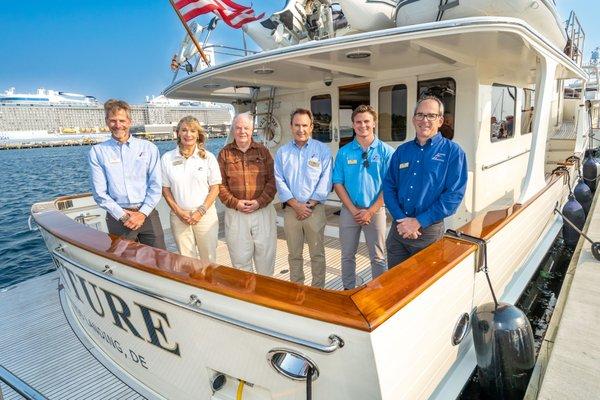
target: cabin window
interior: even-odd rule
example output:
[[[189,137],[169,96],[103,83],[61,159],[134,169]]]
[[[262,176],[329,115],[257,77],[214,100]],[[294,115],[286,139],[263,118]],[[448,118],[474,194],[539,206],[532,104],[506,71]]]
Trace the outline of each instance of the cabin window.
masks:
[[[527,134],[532,132],[532,126],[534,114],[535,90],[529,89],[523,89],[523,102],[521,114],[521,134]]]
[[[378,136],[381,141],[391,141],[400,142],[405,140],[407,132],[406,126],[407,122],[407,87],[403,84],[398,84],[379,88],[378,99]]]
[[[311,97],[311,111],[313,114],[314,121],[313,138],[322,142],[332,142],[332,136],[331,124],[332,118],[332,106],[331,95],[327,94],[323,95],[319,95]]]
[[[492,84],[491,108],[490,131],[491,142],[494,142],[514,137],[514,119],[516,108],[516,87],[499,84]]]
[[[454,79],[450,78],[441,78],[432,80],[420,81],[418,82],[417,93],[417,100],[421,99],[428,96],[434,96],[440,99],[444,105],[444,122],[440,129],[440,131],[445,138],[452,139],[454,136],[454,120],[455,112],[456,90],[456,83]]]

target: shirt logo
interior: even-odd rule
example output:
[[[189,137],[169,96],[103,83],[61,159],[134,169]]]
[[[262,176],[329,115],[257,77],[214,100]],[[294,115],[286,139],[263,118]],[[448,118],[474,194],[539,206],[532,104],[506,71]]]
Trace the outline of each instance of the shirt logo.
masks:
[[[446,154],[444,153],[436,153],[432,159],[432,160],[437,161],[441,161],[441,162],[445,161]]]
[[[380,157],[378,156],[380,155],[377,154],[373,155],[373,156],[371,161],[374,162],[378,162]]]
[[[313,168],[318,168],[320,167],[320,163],[316,158],[312,158],[308,160],[308,166],[309,166]]]
[[[399,169],[401,169],[408,168],[409,166],[409,162],[404,162],[406,163],[402,163],[399,165]]]

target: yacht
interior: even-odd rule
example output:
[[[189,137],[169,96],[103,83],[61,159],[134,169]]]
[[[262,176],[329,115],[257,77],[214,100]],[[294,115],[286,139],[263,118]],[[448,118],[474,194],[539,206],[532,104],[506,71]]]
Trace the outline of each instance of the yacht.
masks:
[[[542,25],[528,13],[496,13],[495,1],[464,2],[481,5],[478,13],[404,21],[406,7],[426,6],[424,1],[341,1],[335,7],[325,0],[289,0],[284,10],[247,27],[247,33],[263,44],[263,51],[200,70],[174,82],[163,91],[166,98],[233,103],[236,112],[254,112],[259,138],[274,152],[291,138],[287,125],[291,111],[299,107],[312,109],[316,119],[313,137],[327,144],[334,154],[351,137],[349,114],[358,104],[371,104],[379,113],[377,136],[394,147],[415,138],[410,121],[416,102],[421,96],[434,95],[441,99],[453,124],[453,140],[464,149],[468,162],[468,188],[458,212],[446,220],[446,236],[373,280],[367,268],[359,272],[364,282],[353,290],[343,290],[340,283],[338,231],[333,214],[326,233],[328,271],[325,290],[289,282],[284,240],[278,239],[278,265],[272,278],[228,267],[225,243],[219,247],[219,264],[211,264],[108,235],[104,214],[89,194],[74,194],[34,204],[31,213],[56,264],[60,278],[58,296],[71,327],[98,359],[113,373],[145,397],[161,399],[445,399],[457,397],[477,364],[469,320],[477,307],[492,301],[494,292],[500,301],[514,305],[564,223],[554,210],[565,203],[589,138],[588,111],[582,98],[563,98],[565,80],[588,78],[581,65],[582,39],[561,25],[560,18],[550,18]],[[464,5],[443,12],[443,2],[429,4],[429,13],[450,15]],[[537,1],[541,13],[557,14],[553,1]],[[162,202],[158,207],[166,232],[169,226],[167,207]],[[327,204],[332,213],[341,205],[333,193]]]
[[[96,98],[92,96],[53,90],[47,90],[43,88],[38,88],[36,93],[17,93],[14,87],[12,87],[0,94],[0,105],[66,105],[89,106],[97,106],[98,102]]]

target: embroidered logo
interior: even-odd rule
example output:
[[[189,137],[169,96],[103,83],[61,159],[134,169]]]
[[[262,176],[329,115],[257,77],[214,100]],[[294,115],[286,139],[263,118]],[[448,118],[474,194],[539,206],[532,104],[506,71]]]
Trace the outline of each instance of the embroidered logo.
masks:
[[[441,162],[445,161],[446,154],[444,153],[436,153],[432,158],[432,160],[437,161],[441,161]]]

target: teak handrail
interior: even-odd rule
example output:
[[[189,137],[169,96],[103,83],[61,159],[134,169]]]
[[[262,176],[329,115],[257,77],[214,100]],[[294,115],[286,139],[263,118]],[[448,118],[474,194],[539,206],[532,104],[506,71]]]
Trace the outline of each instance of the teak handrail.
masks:
[[[375,329],[477,249],[475,245],[448,237],[443,238],[362,287],[347,291],[338,291],[315,288],[214,264],[158,249],[117,237],[77,223],[58,210],[34,213],[34,219],[39,226],[58,238],[72,245],[113,261],[159,276],[233,298],[305,317],[369,332]],[[538,197],[546,191],[559,179],[560,175],[554,174],[545,187],[535,196],[523,205],[516,204],[504,210],[491,211],[474,219],[458,230],[487,240],[513,219]],[[82,196],[76,195],[57,199],[54,204]]]

